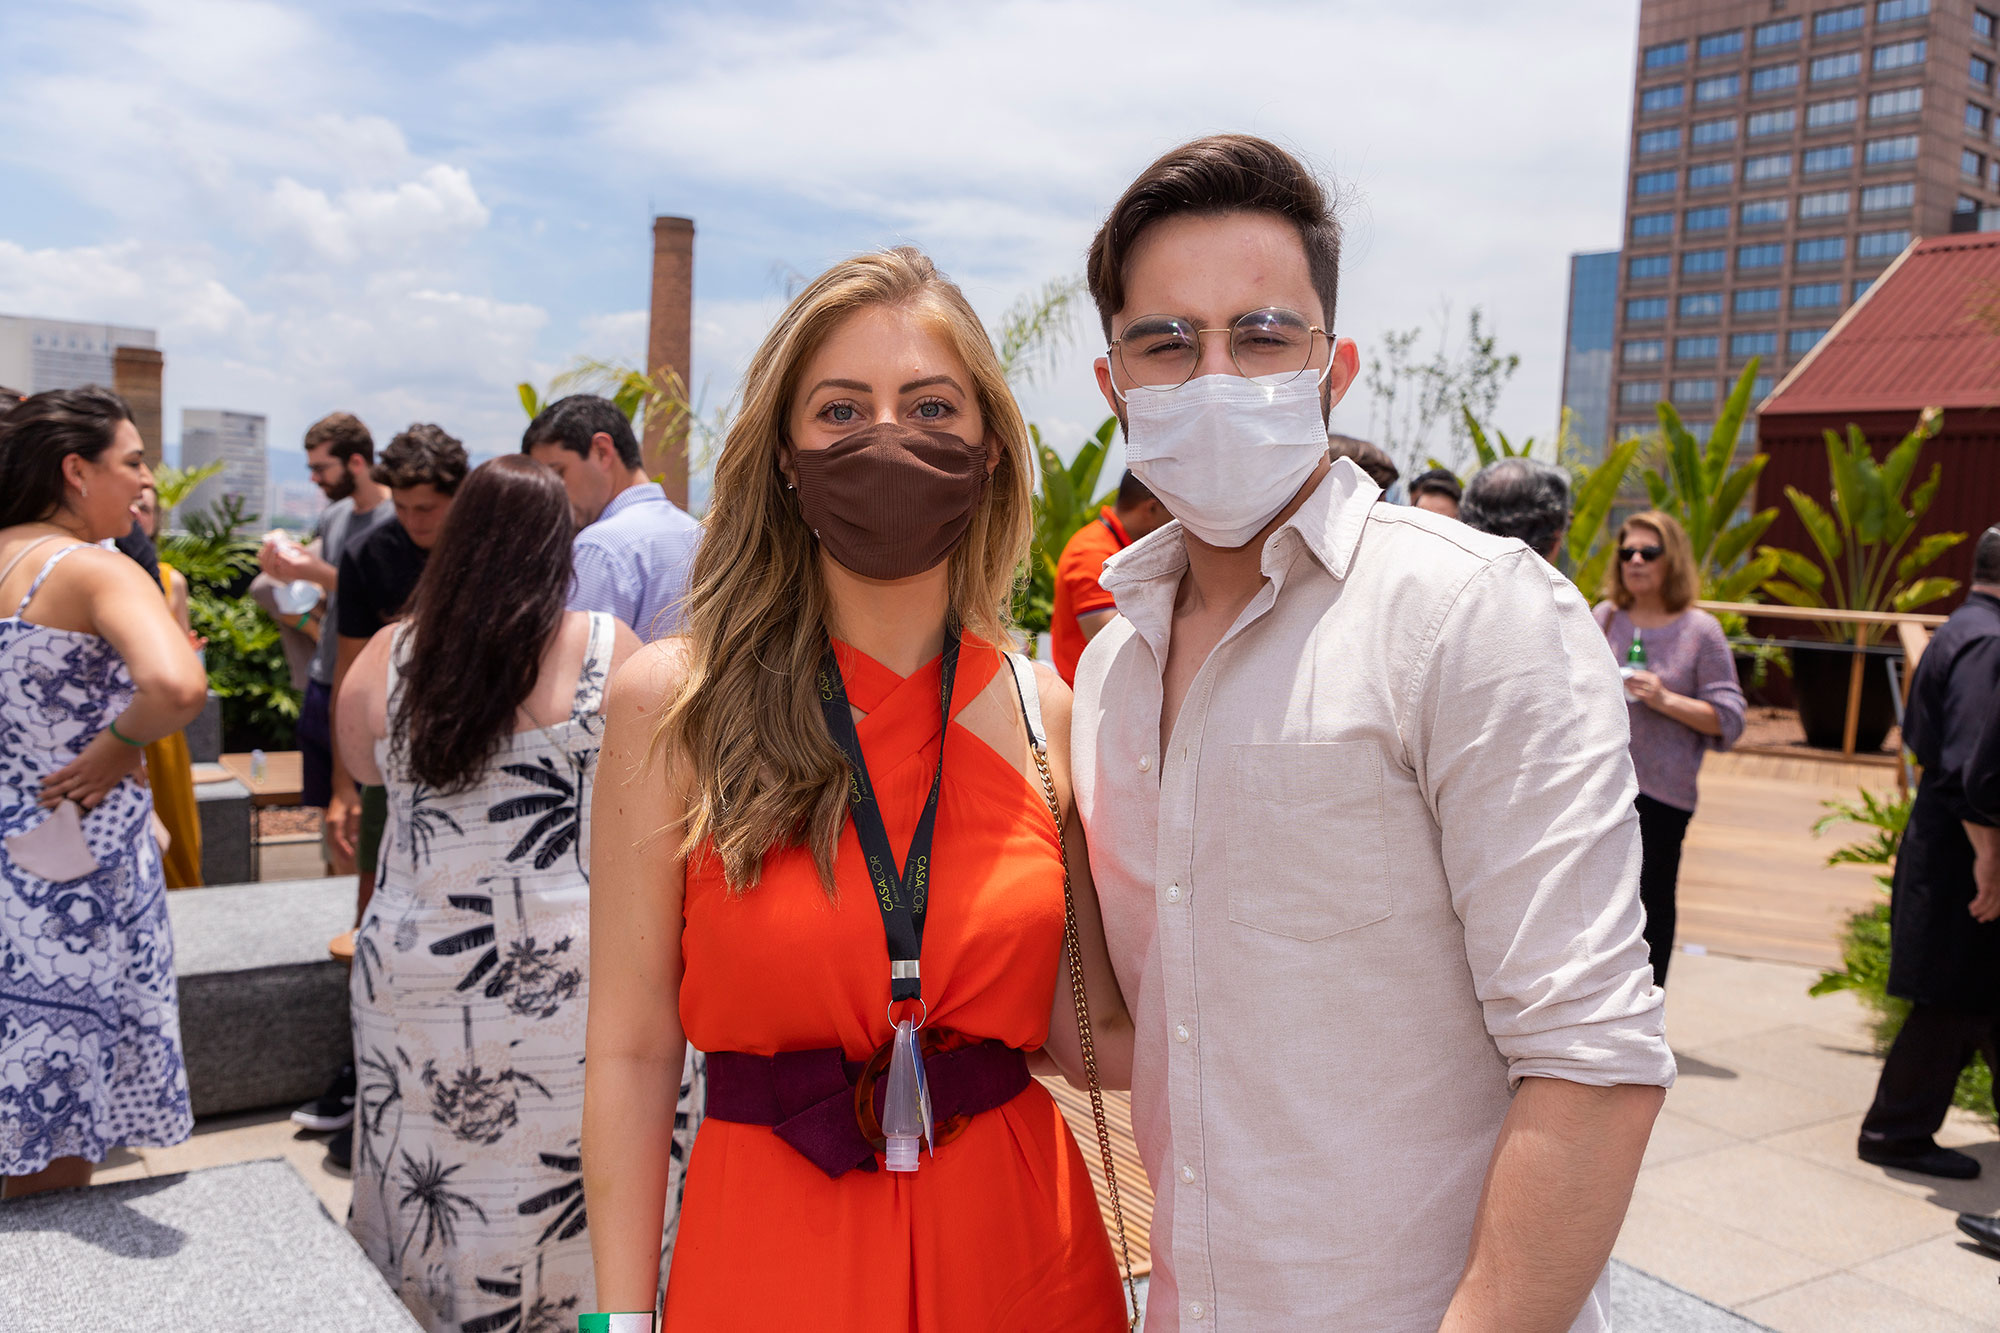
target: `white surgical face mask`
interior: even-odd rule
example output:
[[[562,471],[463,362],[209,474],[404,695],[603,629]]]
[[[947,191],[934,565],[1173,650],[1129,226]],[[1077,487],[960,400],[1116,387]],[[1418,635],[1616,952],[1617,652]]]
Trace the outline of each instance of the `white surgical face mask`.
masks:
[[[1291,377],[1269,376],[1258,380],[1225,373],[1198,377],[1167,393],[1136,388],[1125,396],[1127,423],[1127,466],[1189,531],[1210,545],[1227,549],[1244,545],[1282,510],[1327,452],[1329,443],[1321,407],[1320,377],[1309,371]]]

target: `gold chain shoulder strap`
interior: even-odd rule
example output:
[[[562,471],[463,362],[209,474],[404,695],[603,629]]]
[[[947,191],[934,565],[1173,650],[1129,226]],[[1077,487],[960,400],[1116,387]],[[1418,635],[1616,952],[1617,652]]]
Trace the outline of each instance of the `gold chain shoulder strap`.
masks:
[[[1064,918],[1064,948],[1071,982],[1071,992],[1088,1093],[1117,1234],[1122,1275],[1128,1302],[1128,1329],[1137,1327],[1138,1305],[1127,1236],[1097,1064],[1086,993],[1082,955],[1060,805],[1046,753],[1046,744],[1030,727],[1030,744],[1046,802],[1055,826],[1063,870]],[[1017,674],[1017,686],[1023,691],[1036,688],[1032,675],[1024,679]]]

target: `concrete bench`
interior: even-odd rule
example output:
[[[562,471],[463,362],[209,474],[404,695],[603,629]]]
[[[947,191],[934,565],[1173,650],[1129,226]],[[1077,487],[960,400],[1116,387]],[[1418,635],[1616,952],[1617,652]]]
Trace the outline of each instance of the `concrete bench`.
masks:
[[[186,889],[167,896],[175,943],[182,1029],[194,1113],[205,1116],[308,1100],[322,1092],[350,1057],[347,968],[327,955],[328,940],[353,925],[354,880],[344,877]]]
[[[288,1164],[266,1160],[30,1197],[0,1206],[0,1268],[0,1329],[145,1329],[152,1333],[299,1333],[303,1330],[339,1330],[343,1333],[412,1333],[420,1327],[342,1226],[336,1223]]]

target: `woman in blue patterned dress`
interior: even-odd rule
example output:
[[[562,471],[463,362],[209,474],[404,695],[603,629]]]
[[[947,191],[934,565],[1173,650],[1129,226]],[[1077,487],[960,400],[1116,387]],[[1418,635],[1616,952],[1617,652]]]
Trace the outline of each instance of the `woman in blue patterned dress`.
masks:
[[[604,680],[639,645],[632,631],[609,615],[565,610],[571,579],[571,513],[561,481],[537,461],[517,455],[486,462],[467,477],[413,596],[409,618],[374,635],[346,677],[335,716],[348,772],[387,787],[389,807],[376,887],[357,932],[350,993],[358,1080],[350,1231],[430,1333],[573,1327],[577,1313],[596,1309],[579,1165],[584,1012],[587,1000],[589,806],[600,736]]]
[[[6,1197],[88,1184],[93,1164],[119,1145],[167,1146],[187,1138],[192,1126],[180,1036],[161,856],[150,829],[151,798],[139,775],[144,745],[185,727],[204,705],[207,684],[199,661],[155,585],[135,562],[95,544],[130,530],[133,503],[151,480],[139,435],[121,398],[106,389],[88,388],[35,394],[0,419],[0,608],[12,612],[0,622],[0,1172]],[[80,847],[59,837],[67,801],[80,811],[84,857],[61,867]],[[77,873],[60,880],[43,879],[16,856],[52,874]]]

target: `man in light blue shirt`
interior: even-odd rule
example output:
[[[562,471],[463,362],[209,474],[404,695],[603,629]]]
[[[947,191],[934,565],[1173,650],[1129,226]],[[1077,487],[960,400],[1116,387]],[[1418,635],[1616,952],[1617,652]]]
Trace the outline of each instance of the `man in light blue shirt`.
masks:
[[[681,633],[690,571],[700,536],[699,522],[667,498],[661,486],[646,477],[630,420],[610,401],[597,395],[579,394],[561,398],[539,412],[524,433],[521,451],[552,469],[564,483],[578,529],[574,544],[574,573],[568,609],[607,611],[629,624],[644,642]]]

